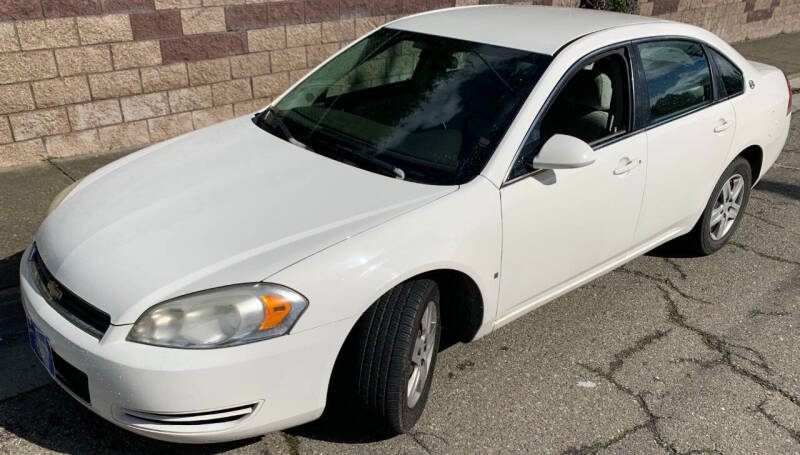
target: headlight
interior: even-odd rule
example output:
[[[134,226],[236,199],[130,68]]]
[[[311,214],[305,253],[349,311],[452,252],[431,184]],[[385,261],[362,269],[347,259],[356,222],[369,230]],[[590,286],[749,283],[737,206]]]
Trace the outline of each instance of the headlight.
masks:
[[[134,324],[127,339],[131,341],[159,346],[185,348],[214,348],[238,345],[280,336],[287,334],[308,306],[308,301],[300,294],[288,288],[276,284],[257,283],[252,284],[228,286],[179,297],[156,305],[147,310]]]
[[[54,211],[76,186],[80,183],[82,179],[79,179],[71,184],[67,187],[62,190],[53,200],[50,205],[47,211],[47,215]]]

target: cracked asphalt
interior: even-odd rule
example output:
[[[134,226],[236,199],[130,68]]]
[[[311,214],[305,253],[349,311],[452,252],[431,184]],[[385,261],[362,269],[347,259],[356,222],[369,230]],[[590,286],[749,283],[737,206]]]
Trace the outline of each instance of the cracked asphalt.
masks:
[[[337,403],[337,410],[314,423],[256,439],[220,445],[184,446],[163,443],[136,436],[99,419],[50,382],[28,350],[17,290],[10,276],[19,257],[12,255],[26,244],[49,199],[63,186],[109,158],[65,160],[28,170],[0,173],[0,252],[11,258],[0,262],[0,316],[0,453],[140,453],[165,452],[253,454],[370,453],[436,453],[673,454],[708,453],[733,454],[800,454],[800,252],[800,117],[795,117],[787,145],[776,164],[753,191],[743,222],[729,245],[711,257],[686,257],[679,248],[662,247],[544,306],[474,343],[452,345],[440,353],[428,406],[412,434],[386,438],[374,431],[369,422],[345,412],[348,403]],[[25,216],[9,217],[7,209],[21,200],[39,208]],[[22,188],[31,177],[44,182],[34,191]]]

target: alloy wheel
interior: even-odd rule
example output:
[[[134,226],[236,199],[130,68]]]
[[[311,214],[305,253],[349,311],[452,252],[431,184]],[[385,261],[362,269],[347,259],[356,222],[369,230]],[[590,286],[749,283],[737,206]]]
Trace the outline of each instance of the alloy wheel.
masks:
[[[437,319],[436,304],[432,301],[428,301],[421,319],[411,358],[411,373],[407,381],[407,404],[409,408],[413,408],[421,396],[428,380],[429,372],[435,349],[437,332],[436,327],[438,323]]]
[[[726,236],[731,229],[739,213],[744,193],[744,178],[739,174],[734,174],[723,184],[716,198],[709,221],[709,232],[712,240],[718,241]]]

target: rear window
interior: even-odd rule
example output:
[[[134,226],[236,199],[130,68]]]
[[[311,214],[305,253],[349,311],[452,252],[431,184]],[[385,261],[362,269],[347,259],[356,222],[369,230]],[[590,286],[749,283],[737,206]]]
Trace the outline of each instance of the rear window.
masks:
[[[701,45],[692,41],[676,40],[646,42],[637,45],[643,66],[648,92],[651,124],[689,111],[710,103],[712,99],[711,75],[707,59]]]

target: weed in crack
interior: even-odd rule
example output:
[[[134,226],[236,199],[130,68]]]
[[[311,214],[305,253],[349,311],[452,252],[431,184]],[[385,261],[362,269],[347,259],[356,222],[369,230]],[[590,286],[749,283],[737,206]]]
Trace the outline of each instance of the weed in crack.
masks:
[[[645,427],[642,425],[638,425],[631,428],[624,430],[616,436],[606,441],[598,442],[592,445],[577,447],[571,447],[562,452],[562,455],[576,455],[593,454],[603,449],[605,449],[623,440],[631,434]]]
[[[780,317],[789,316],[792,314],[788,312],[778,311],[771,311],[767,312],[760,310],[751,310],[749,313],[749,317],[753,318],[759,316],[767,316]]]
[[[735,373],[748,379],[766,389],[779,393],[796,405],[800,407],[800,398],[783,389],[779,386],[744,368],[734,363],[730,358],[735,357],[757,366],[769,374],[771,370],[763,355],[754,349],[729,342],[716,335],[693,326],[687,323],[684,316],[680,312],[676,303],[667,290],[659,283],[655,284],[662,292],[667,305],[671,321],[677,325],[693,332],[700,336],[706,346],[722,354],[722,363]],[[738,349],[751,353],[757,357],[758,361],[754,360],[732,351],[731,348]]]
[[[688,277],[688,275],[677,262],[670,258],[664,258],[665,262],[666,262],[671,265],[674,270],[679,273],[680,277],[682,280],[686,280]]]
[[[765,197],[760,197],[753,194],[752,195],[751,193],[750,198],[751,199],[759,200],[765,202],[770,205],[777,206],[785,207],[788,206],[794,206],[797,204],[787,203],[789,202],[778,201]]]
[[[751,213],[745,212],[745,215],[751,217],[771,226],[786,230],[788,230],[786,227],[780,224],[771,221],[758,215],[756,215]]]
[[[683,297],[690,300],[706,305],[715,305],[714,303],[708,300],[688,294],[677,286],[670,278],[661,278],[636,270],[632,270],[624,266],[617,269],[625,273],[626,273],[665,285]]]
[[[732,356],[746,361],[769,373],[770,369],[765,357],[754,349],[726,341],[719,336],[690,325],[670,294],[670,290],[690,300],[706,303],[711,303],[690,296],[681,290],[670,280],[627,269],[623,266],[622,271],[653,281],[662,293],[667,307],[667,317],[670,322],[699,336],[707,347],[721,355],[721,360],[707,361],[688,358],[679,358],[674,362],[691,362],[706,368],[716,365],[723,364],[736,374],[746,378],[765,389],[779,393],[795,405],[800,406],[800,397],[795,396],[773,383],[752,372],[733,363]],[[668,452],[674,454],[680,453],[672,443],[668,442],[658,429],[658,422],[661,418],[652,412],[645,399],[646,392],[637,393],[616,380],[615,373],[629,357],[655,341],[664,337],[670,331],[658,331],[639,339],[635,345],[617,352],[607,371],[581,363],[580,366],[606,380],[622,392],[635,399],[647,418],[645,422],[625,430],[611,439],[578,447],[571,447],[564,451],[564,455],[583,454],[593,454],[621,441],[634,432],[643,428],[649,431],[657,444]],[[713,449],[695,449],[685,454],[721,453]],[[756,360],[750,358],[741,353],[742,351],[754,355]],[[797,436],[795,431],[782,426],[785,430],[790,431],[793,437]],[[774,423],[779,424],[773,417]]]
[[[713,367],[721,364],[721,359],[710,360],[706,360],[691,358],[687,358],[681,357],[679,358],[670,360],[670,363],[680,364],[684,364],[688,363],[696,365],[702,369],[709,369]]]
[[[648,345],[663,338],[671,332],[671,329],[666,331],[656,330],[654,333],[646,335],[638,339],[635,344],[618,352],[614,355],[614,359],[609,366],[609,374],[613,375],[619,367],[623,365],[625,360],[634,354],[644,349]]]
[[[753,248],[738,242],[730,241],[728,244],[749,252],[751,252],[761,257],[775,261],[793,265],[800,266],[800,262],[773,255],[759,251]]]
[[[446,445],[450,444],[445,438],[439,435],[433,433],[420,431],[412,431],[407,433],[408,436],[427,453],[431,454],[432,452],[429,446],[422,439],[423,436],[432,437],[441,441]]]
[[[622,433],[609,440],[579,447],[577,448],[573,447],[569,448],[563,452],[564,455],[581,454],[592,454],[602,449],[619,442],[632,433],[640,429],[645,429],[650,432],[657,444],[669,452],[675,454],[679,453],[672,443],[667,442],[657,427],[657,423],[660,417],[655,415],[650,409],[644,397],[644,393],[637,393],[617,381],[613,371],[607,371],[587,365],[583,363],[579,363],[580,366],[606,380],[619,390],[636,400],[637,404],[647,417],[644,423],[639,424],[622,432]]]
[[[288,447],[290,455],[299,455],[299,447],[300,443],[299,439],[295,436],[287,433],[282,433],[285,441]]]
[[[593,373],[609,382],[620,391],[636,400],[637,404],[647,417],[646,421],[625,430],[608,440],[585,445],[578,447],[570,447],[563,452],[564,455],[593,454],[621,441],[631,434],[641,429],[645,429],[651,433],[658,445],[673,453],[678,453],[676,449],[670,444],[665,439],[659,432],[656,424],[659,417],[653,414],[646,402],[642,393],[637,393],[617,381],[615,375],[616,371],[623,365],[626,360],[636,353],[641,351],[651,344],[663,338],[670,333],[671,329],[666,331],[658,330],[640,338],[631,346],[623,349],[614,354],[613,359],[609,364],[608,370],[604,370],[582,363],[578,363],[581,367]]]
[[[795,430],[786,426],[778,421],[775,416],[767,412],[764,406],[768,400],[764,399],[757,405],[754,411],[764,416],[770,423],[784,431],[788,433],[794,440],[800,444],[800,431]]]
[[[457,364],[456,367],[459,371],[463,371],[474,366],[476,364],[471,360],[467,359]]]
[[[664,262],[665,262],[671,266],[680,275],[682,280],[689,278],[689,276],[683,269],[680,264],[676,263],[674,259],[670,258],[664,258]]]

